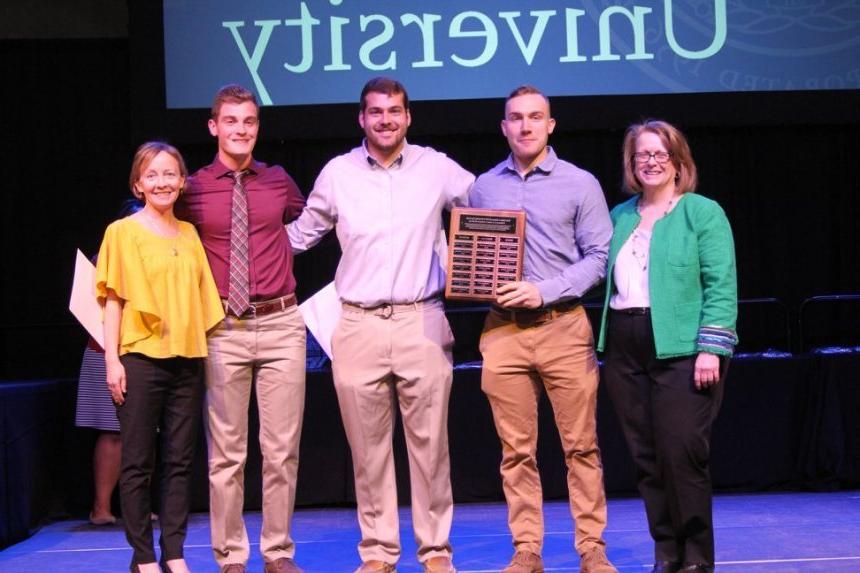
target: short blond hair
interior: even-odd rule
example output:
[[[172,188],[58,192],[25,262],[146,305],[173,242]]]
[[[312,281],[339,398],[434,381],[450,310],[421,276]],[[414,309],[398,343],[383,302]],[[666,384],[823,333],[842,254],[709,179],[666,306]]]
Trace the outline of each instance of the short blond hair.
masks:
[[[132,194],[138,199],[143,199],[144,195],[137,190],[135,186],[140,179],[141,174],[157,155],[162,152],[166,153],[174,158],[178,162],[180,174],[183,178],[187,177],[187,169],[183,157],[177,149],[168,143],[161,141],[152,141],[142,144],[136,151],[132,164],[129,180],[129,184]]]

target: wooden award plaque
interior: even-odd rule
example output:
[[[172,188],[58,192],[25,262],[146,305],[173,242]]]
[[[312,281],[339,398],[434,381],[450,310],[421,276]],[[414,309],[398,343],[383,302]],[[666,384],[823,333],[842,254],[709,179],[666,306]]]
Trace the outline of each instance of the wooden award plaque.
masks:
[[[451,215],[451,221],[449,234],[448,267],[445,295],[448,299],[488,301],[496,299],[496,289],[503,284],[521,280],[525,235],[525,211],[464,208],[453,208]]]

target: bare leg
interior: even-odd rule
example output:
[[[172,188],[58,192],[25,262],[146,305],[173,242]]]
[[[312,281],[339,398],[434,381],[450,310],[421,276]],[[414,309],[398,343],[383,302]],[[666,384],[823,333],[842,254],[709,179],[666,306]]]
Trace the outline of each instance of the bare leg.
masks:
[[[95,524],[108,524],[116,521],[111,511],[111,499],[113,491],[116,487],[120,471],[121,455],[121,440],[118,433],[104,432],[99,435],[95,445],[93,457],[94,489],[94,499],[90,519]]]
[[[175,559],[167,560],[166,563],[171,573],[191,573],[184,558]]]

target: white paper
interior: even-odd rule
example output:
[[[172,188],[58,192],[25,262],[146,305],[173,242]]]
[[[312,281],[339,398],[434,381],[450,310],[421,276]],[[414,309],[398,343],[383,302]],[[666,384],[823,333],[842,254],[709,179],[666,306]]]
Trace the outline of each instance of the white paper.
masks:
[[[97,300],[95,292],[95,267],[85,255],[78,248],[76,259],[74,278],[69,306],[70,311],[98,344],[104,349],[104,337],[102,313],[102,309]]]
[[[331,343],[333,334],[341,315],[342,306],[333,281],[331,282],[308,299],[298,306],[308,328],[329,358],[332,359]]]

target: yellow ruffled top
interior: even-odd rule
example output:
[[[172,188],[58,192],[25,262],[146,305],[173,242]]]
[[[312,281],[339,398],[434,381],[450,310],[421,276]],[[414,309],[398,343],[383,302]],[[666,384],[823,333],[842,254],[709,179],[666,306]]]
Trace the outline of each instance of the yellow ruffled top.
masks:
[[[202,245],[193,224],[179,221],[179,234],[175,237],[164,237],[150,230],[132,216],[115,221],[108,226],[98,256],[96,272],[96,294],[100,303],[104,306],[108,289],[113,289],[124,302],[120,330],[120,355],[135,352],[154,358],[186,357],[194,358],[207,356],[206,334],[224,318],[224,310]]]

